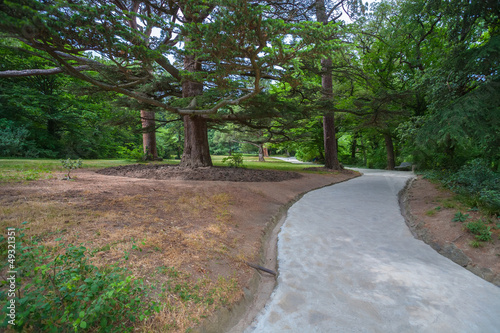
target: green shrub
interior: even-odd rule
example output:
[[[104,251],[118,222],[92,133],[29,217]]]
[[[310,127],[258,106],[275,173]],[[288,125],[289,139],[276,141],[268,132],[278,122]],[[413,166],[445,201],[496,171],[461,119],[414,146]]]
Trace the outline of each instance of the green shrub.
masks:
[[[70,174],[71,170],[80,168],[82,166],[83,162],[79,159],[75,161],[72,161],[69,157],[68,159],[60,161],[63,167],[63,168],[67,169],[67,175],[65,179],[71,179]]]
[[[489,213],[494,214],[500,213],[500,174],[493,171],[485,160],[481,159],[475,159],[460,168],[457,172],[443,171],[432,171],[424,173],[424,177],[440,181],[453,191],[461,195],[465,200],[468,205],[480,207]]]
[[[146,155],[145,155],[142,147],[138,147],[134,149],[130,151],[129,151],[127,159],[136,161],[137,162],[144,162],[146,159]]]
[[[318,153],[318,149],[310,149],[302,148],[296,151],[295,157],[299,160],[305,162],[322,162],[322,161]]]
[[[236,167],[234,168],[243,167],[243,155],[240,153],[234,153],[230,156],[226,157],[222,159],[222,163],[226,163],[227,162],[230,167]]]
[[[469,214],[462,214],[461,212],[457,212],[452,220],[454,222],[464,222],[469,218]]]
[[[480,192],[485,189],[494,190],[500,190],[500,176],[491,169],[485,160],[481,159],[475,159],[463,166],[455,173],[451,175],[448,181],[450,187],[463,188],[470,192]]]
[[[15,331],[60,332],[96,331],[103,332],[123,332],[132,330],[132,323],[147,318],[155,310],[160,310],[156,304],[144,302],[147,296],[147,291],[142,281],[126,274],[126,270],[115,266],[105,269],[99,269],[88,262],[92,254],[83,246],[59,243],[56,247],[45,246],[24,237],[21,230],[17,230],[15,264],[17,293],[14,298],[16,303],[16,325],[12,327]],[[0,246],[2,257],[7,257],[7,246],[5,238],[0,237]],[[6,303],[8,294],[4,287],[0,292],[0,299]],[[0,327],[7,327],[9,318],[5,317],[0,323]],[[3,314],[7,314],[7,303],[2,310]],[[4,258],[5,266],[9,264]]]
[[[492,235],[491,228],[485,224],[482,220],[479,220],[474,222],[470,222],[465,225],[466,229],[471,233],[475,235],[476,240],[481,241],[491,241],[492,239]]]
[[[11,128],[13,127],[7,127],[0,129],[0,156],[10,156],[8,157],[17,156],[23,156],[23,154],[26,149],[26,144],[29,131],[23,127]]]

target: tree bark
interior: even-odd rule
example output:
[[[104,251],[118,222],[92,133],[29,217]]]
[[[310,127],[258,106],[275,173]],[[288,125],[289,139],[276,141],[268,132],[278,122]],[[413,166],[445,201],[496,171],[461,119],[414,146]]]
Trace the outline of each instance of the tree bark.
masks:
[[[354,163],[356,159],[357,143],[357,134],[353,136],[351,143],[351,163]]]
[[[142,124],[143,134],[143,148],[145,156],[145,160],[157,160],[158,158],[157,147],[156,143],[155,122],[155,113],[152,111],[140,110]]]
[[[387,154],[387,170],[394,170],[395,168],[395,156],[393,142],[392,137],[390,133],[384,133],[384,136]]]
[[[367,154],[365,145],[362,134],[361,136],[360,134],[360,139],[362,151],[363,157],[363,164],[366,168],[367,164]]]
[[[339,162],[337,149],[335,127],[334,111],[329,111],[323,118],[325,164],[325,168],[336,170],[341,170],[342,168]],[[331,72],[332,62],[331,58],[321,59],[322,69],[322,98],[325,100],[333,100],[333,80]],[[327,25],[328,19],[326,12],[326,8],[324,0],[316,0],[315,7],[316,5],[316,15],[317,21]]]
[[[208,137],[207,120],[200,116],[192,115],[183,116],[185,138],[184,139],[184,151],[181,159],[180,166],[189,168],[206,167],[212,166],[212,163],[209,150]],[[182,84],[183,96],[185,98],[194,97],[201,95],[203,90],[203,84],[201,83],[187,80]],[[190,72],[194,72],[201,71],[201,62],[197,60],[195,56],[186,56],[184,59],[184,69]]]
[[[262,144],[260,144],[258,145],[259,151],[258,149],[259,162],[265,162],[264,155],[264,148]]]
[[[183,117],[184,123],[184,134],[185,132],[184,150],[180,165],[183,167],[192,168],[212,166],[212,163],[209,151],[208,141],[207,120],[199,116],[189,116],[187,115]]]

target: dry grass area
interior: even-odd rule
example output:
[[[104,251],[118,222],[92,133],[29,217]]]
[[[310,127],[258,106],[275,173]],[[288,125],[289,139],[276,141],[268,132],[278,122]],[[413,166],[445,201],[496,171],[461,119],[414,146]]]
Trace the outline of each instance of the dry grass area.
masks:
[[[258,261],[262,235],[266,225],[279,208],[303,192],[354,177],[354,173],[330,174],[304,174],[301,178],[281,182],[241,183],[212,181],[154,180],[101,175],[89,170],[77,170],[75,181],[62,181],[62,175],[55,174],[54,178],[25,183],[8,183],[0,185],[0,228],[20,227],[23,221],[28,221],[26,235],[39,237],[44,245],[55,245],[58,238],[67,243],[82,244],[96,253],[91,262],[99,267],[116,263],[129,269],[133,275],[156,287],[154,298],[162,304],[161,311],[150,320],[139,325],[136,331],[151,332],[185,332],[188,328],[196,326],[218,308],[227,306],[239,301],[253,274],[244,261]]]

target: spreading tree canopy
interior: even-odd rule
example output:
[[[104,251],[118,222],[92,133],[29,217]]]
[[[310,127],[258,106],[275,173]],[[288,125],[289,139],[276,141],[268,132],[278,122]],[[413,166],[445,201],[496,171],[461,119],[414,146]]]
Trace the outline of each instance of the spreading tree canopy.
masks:
[[[276,80],[286,78],[288,69],[305,53],[310,55],[328,48],[328,43],[314,43],[319,39],[325,41],[332,32],[328,25],[298,22],[282,18],[288,2],[217,0],[149,1],[97,0],[71,1],[38,0],[23,0],[15,2],[0,1],[0,30],[5,37],[18,39],[28,46],[24,51],[52,61],[53,68],[1,72],[0,76],[64,73],[90,83],[104,90],[117,92],[146,104],[183,116],[185,132],[185,144],[182,165],[192,167],[211,165],[207,136],[207,121],[214,119],[236,119],[238,115],[230,112],[227,106],[244,103],[262,92],[262,80]]]

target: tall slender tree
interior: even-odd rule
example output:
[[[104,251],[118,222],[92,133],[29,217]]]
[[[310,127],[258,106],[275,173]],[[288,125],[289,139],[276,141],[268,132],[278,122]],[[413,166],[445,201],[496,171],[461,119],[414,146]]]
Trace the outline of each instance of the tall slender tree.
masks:
[[[339,170],[341,167],[338,157],[336,136],[335,129],[335,115],[333,111],[326,111],[326,113],[323,117],[324,145],[325,155],[325,167],[329,169]],[[331,56],[328,56],[321,60],[322,70],[321,78],[322,92],[322,98],[327,101],[331,101],[333,98],[333,81],[331,72],[332,64],[332,60]],[[316,15],[317,21],[327,25],[330,18],[326,10],[325,1],[323,0],[316,0],[315,5]],[[340,5],[343,2],[339,2]]]

